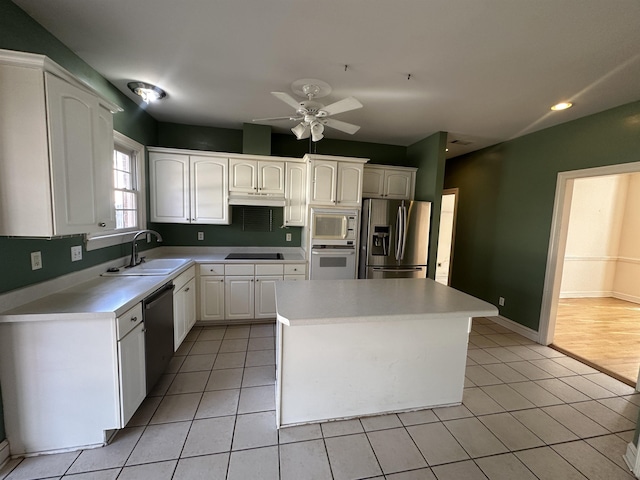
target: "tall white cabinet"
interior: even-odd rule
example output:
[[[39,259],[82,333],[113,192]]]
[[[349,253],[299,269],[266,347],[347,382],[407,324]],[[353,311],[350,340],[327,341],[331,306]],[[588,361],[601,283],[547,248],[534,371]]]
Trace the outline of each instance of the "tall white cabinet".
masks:
[[[225,157],[179,153],[166,149],[149,148],[150,196],[150,221],[161,223],[224,224],[231,224],[227,184],[228,158]]]
[[[362,191],[363,165],[369,160],[349,157],[339,157],[320,155],[304,155],[308,165],[308,204],[316,206],[326,206],[351,208],[353,207],[360,208],[362,204]]]
[[[98,232],[115,227],[115,220],[112,198],[113,114],[120,108],[106,100],[49,59],[44,56],[0,50],[0,103],[2,107],[0,163],[0,235],[45,237]]]

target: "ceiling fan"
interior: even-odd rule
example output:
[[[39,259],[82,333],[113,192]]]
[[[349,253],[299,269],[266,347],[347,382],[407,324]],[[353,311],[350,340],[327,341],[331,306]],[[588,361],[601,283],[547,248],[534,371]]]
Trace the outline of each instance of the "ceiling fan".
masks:
[[[331,116],[348,111],[364,107],[355,97],[348,97],[326,106],[315,100],[327,96],[331,91],[331,87],[324,81],[313,79],[296,80],[292,85],[293,92],[301,96],[306,96],[308,100],[298,101],[290,95],[284,92],[270,92],[274,96],[295,109],[295,114],[291,116],[256,119],[252,122],[265,122],[285,120],[297,121],[301,122],[291,129],[298,140],[311,137],[312,142],[316,142],[322,139],[325,126],[350,134],[356,133],[360,128],[356,125],[331,118]]]

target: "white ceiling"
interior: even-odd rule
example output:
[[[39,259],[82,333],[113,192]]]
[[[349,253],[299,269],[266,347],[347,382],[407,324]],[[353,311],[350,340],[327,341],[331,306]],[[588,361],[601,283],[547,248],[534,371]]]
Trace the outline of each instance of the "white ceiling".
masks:
[[[240,129],[254,118],[290,115],[292,109],[268,93],[275,90],[291,93],[291,82],[303,78],[316,78],[329,83],[334,91],[321,101],[326,104],[353,95],[365,105],[362,109],[338,115],[334,118],[363,126],[353,137],[327,128],[326,137],[407,146],[437,131],[450,131],[450,139],[471,140],[470,146],[450,145],[449,157],[640,99],[640,0],[135,0],[13,0],[19,6],[127,95],[134,97],[125,85],[131,80],[149,82],[167,90],[167,99],[146,108],[159,121]],[[575,103],[569,111],[551,113],[548,107],[566,99]],[[288,132],[295,122],[276,123],[273,131]]]

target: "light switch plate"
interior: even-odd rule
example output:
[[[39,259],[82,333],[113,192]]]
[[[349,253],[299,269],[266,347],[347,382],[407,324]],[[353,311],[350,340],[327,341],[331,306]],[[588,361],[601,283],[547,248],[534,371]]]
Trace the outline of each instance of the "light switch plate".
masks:
[[[200,241],[204,240],[204,232],[197,232],[197,239]]]
[[[35,252],[31,252],[31,264],[32,270],[42,269],[42,258],[40,250]]]
[[[82,246],[72,246],[71,249],[71,261],[73,262],[82,260]]]
[[[293,239],[292,238],[291,233],[286,233],[286,241],[289,242]]]

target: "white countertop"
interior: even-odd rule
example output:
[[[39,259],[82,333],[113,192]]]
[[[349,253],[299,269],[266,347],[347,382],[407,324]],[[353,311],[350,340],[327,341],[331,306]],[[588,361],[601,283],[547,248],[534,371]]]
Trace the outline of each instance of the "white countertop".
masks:
[[[287,247],[162,247],[140,253],[148,259],[157,258],[185,258],[185,264],[170,275],[164,276],[98,276],[109,267],[123,264],[110,262],[102,266],[95,266],[88,270],[85,278],[72,285],[6,310],[0,313],[0,323],[13,322],[53,320],[62,318],[87,319],[109,316],[114,317],[122,314],[166,283],[170,281],[195,263],[249,263],[253,264],[274,263],[302,263],[306,262],[302,249]],[[284,259],[279,260],[225,260],[226,255],[232,252],[255,253],[283,253]],[[38,285],[27,287],[32,291]],[[75,275],[83,275],[81,271]]]
[[[336,280],[284,281],[276,283],[277,319],[285,325],[294,326],[365,322],[456,317],[494,316],[498,314],[498,310],[495,306],[454,289],[440,284],[430,279],[371,279],[367,280]]]

